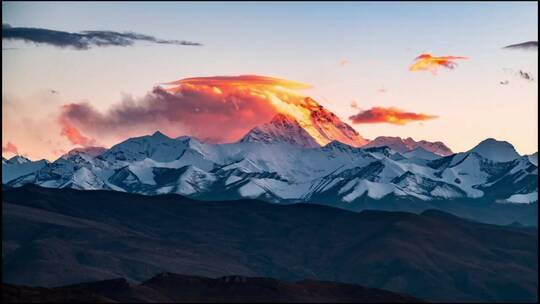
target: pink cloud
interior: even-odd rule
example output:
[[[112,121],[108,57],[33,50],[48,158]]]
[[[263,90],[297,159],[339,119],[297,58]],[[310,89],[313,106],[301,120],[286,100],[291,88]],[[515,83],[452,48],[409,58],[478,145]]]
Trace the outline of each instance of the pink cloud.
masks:
[[[12,143],[11,142],[7,142],[6,146],[3,146],[2,149],[2,153],[8,153],[19,154],[17,146],[16,146]]]

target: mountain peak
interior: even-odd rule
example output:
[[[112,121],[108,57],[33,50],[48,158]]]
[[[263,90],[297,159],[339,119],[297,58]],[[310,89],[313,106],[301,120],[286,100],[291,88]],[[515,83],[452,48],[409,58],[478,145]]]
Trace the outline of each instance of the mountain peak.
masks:
[[[418,146],[412,150],[405,153],[404,154],[405,156],[410,158],[413,157],[428,160],[433,160],[438,158],[441,156],[427,150],[420,146]]]
[[[141,160],[148,158],[158,161],[164,161],[176,159],[181,152],[186,148],[186,141],[171,138],[158,131],[150,135],[129,138],[113,146],[105,152],[101,154],[98,158],[111,161],[118,160],[128,161]]]
[[[103,147],[93,146],[94,147],[89,147],[75,148],[69,151],[66,155],[71,156],[71,155],[84,154],[94,157],[98,156],[106,151],[107,149]]]
[[[8,160],[7,161],[8,163],[15,164],[19,164],[31,162],[31,160],[23,156],[20,155],[16,155],[14,156]]]
[[[292,123],[297,123],[295,119],[292,117],[286,114],[281,113],[277,113],[271,120],[270,123],[281,123],[285,122]]]
[[[342,121],[333,113],[327,110],[323,107],[317,104],[316,106],[312,105],[310,117],[311,124],[307,127],[311,130],[307,133],[317,138],[314,139],[321,145],[325,145],[333,140],[336,140],[354,147],[359,147],[364,145],[369,142],[359,134],[356,130],[346,123]],[[316,104],[316,102],[311,99],[306,100],[311,104]]]
[[[290,116],[283,114],[276,114],[270,122],[254,128],[243,137],[239,142],[246,142],[275,143],[286,143],[304,147],[320,147],[317,143],[300,125],[295,119]]]
[[[515,149],[509,142],[505,141],[500,141],[493,138],[487,138],[481,142],[468,152],[475,152],[484,157],[493,161],[502,162],[512,161],[520,156]]]
[[[279,126],[296,127],[296,126],[301,127],[297,120],[293,117],[289,115],[281,113],[279,113],[274,116],[273,117],[269,123],[275,126]]]
[[[153,138],[164,138],[168,139],[170,138],[158,130],[154,132],[151,136]]]
[[[379,136],[368,143],[364,147],[368,148],[371,147],[376,147],[387,146],[396,151],[401,153],[405,153],[413,150],[418,147],[422,147],[424,149],[428,151],[436,154],[440,156],[446,156],[452,154],[452,151],[443,143],[439,141],[435,142],[431,142],[424,140],[416,141],[410,137],[403,139],[399,137],[385,136]]]
[[[353,147],[349,145],[336,140],[334,140],[332,141],[323,147],[323,150],[328,151],[332,150],[337,151],[357,151],[358,153],[362,153],[362,150],[359,148]]]

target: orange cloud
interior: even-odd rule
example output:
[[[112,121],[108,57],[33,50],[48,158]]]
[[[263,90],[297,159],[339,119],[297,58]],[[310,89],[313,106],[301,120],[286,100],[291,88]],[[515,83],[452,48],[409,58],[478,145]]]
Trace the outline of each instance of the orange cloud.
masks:
[[[344,59],[340,61],[340,66],[344,67],[344,66],[348,64],[350,62],[346,59]]]
[[[241,75],[239,76],[223,76],[188,78],[166,83],[167,88],[156,87],[144,97],[136,99],[126,98],[105,112],[98,111],[88,103],[72,103],[64,106],[60,119],[85,134],[97,138],[104,142],[152,133],[158,130],[171,137],[187,135],[213,143],[228,143],[237,141],[253,128],[269,121],[278,113],[293,117],[318,144],[325,145],[338,134],[344,133],[342,140],[354,144],[361,139],[354,129],[339,123],[333,128],[322,129],[315,123],[324,118],[333,119],[331,114],[313,99],[300,94],[298,90],[311,87],[303,83],[270,77],[253,75]]]
[[[72,144],[87,147],[95,145],[96,142],[95,139],[85,136],[65,118],[61,117],[59,121],[62,127],[60,135],[66,137]],[[69,107],[67,104],[64,108]]]
[[[404,125],[411,122],[418,121],[422,121],[437,118],[438,116],[424,114],[420,113],[406,112],[396,108],[392,107],[388,108],[378,107],[374,107],[370,109],[349,117],[352,122],[357,124],[368,123],[388,123],[398,125]]]
[[[454,69],[458,64],[453,60],[463,60],[468,59],[467,57],[457,56],[447,56],[435,57],[430,54],[422,54],[415,58],[415,63],[409,67],[409,71],[430,71],[434,74],[436,74],[437,70],[442,67],[449,69]]]
[[[298,95],[297,90],[311,87],[303,83],[270,77],[251,75],[223,76],[188,78],[166,83],[168,88],[156,87],[144,97],[138,99],[126,98],[103,113],[98,111],[88,103],[73,103],[64,106],[59,120],[67,137],[68,133],[74,141],[79,142],[76,130],[103,140],[110,139],[115,140],[152,133],[158,130],[172,137],[184,135],[193,136],[206,141],[219,143],[236,141],[246,134],[251,128],[269,121],[276,113],[286,113],[300,120],[312,119],[310,115],[313,109],[318,109],[319,105],[311,99]],[[65,128],[65,124],[76,129]]]
[[[2,147],[2,153],[8,153],[19,154],[18,151],[18,149],[13,143],[9,142],[6,144],[7,145]]]
[[[187,78],[176,81],[165,83],[162,84],[167,85],[173,85],[174,87],[167,89],[170,92],[176,93],[182,90],[181,89],[198,87],[200,90],[204,87],[208,87],[216,93],[224,93],[220,89],[224,87],[229,88],[247,87],[245,86],[260,88],[264,87],[269,88],[285,88],[294,90],[311,88],[310,85],[298,82],[271,77],[255,75],[242,75],[238,76],[223,76],[201,77]]]

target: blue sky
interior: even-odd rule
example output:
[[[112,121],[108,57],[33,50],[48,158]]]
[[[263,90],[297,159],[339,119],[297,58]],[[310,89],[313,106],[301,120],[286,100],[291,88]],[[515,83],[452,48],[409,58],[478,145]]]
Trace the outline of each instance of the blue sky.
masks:
[[[142,96],[158,83],[188,77],[222,75],[254,74],[274,76],[309,83],[315,87],[307,92],[347,122],[347,117],[356,113],[349,105],[353,99],[363,108],[375,106],[393,106],[407,110],[430,113],[440,116],[437,120],[403,126],[385,125],[353,125],[361,134],[368,138],[385,135],[444,141],[455,150],[466,150],[488,136],[511,141],[521,153],[531,153],[537,151],[537,83],[512,82],[513,86],[501,88],[498,82],[509,77],[502,68],[525,69],[537,76],[537,53],[512,52],[500,50],[505,45],[538,39],[538,22],[537,3],[494,2],[462,3],[395,3],[307,2],[289,3],[171,3],[167,2],[99,3],[55,3],[31,2],[17,3],[3,2],[2,21],[16,27],[37,27],[73,32],[87,30],[133,31],[167,39],[177,39],[201,42],[203,47],[187,47],[152,45],[144,43],[124,48],[98,48],[82,51],[3,41],[3,53],[3,108],[6,99],[15,100],[31,109],[31,103],[42,104],[40,92],[49,89],[56,89],[62,94],[55,103],[87,101],[104,111],[121,100],[123,95]],[[443,71],[436,77],[429,74],[412,74],[406,69],[420,53],[467,56],[471,59],[461,63],[454,71]],[[499,121],[511,113],[513,119],[503,129]],[[16,136],[9,126],[3,125],[4,137]],[[471,134],[465,140],[461,135],[466,129]],[[377,93],[380,88],[388,90],[387,94]],[[342,67],[339,63],[347,59],[347,65]]]

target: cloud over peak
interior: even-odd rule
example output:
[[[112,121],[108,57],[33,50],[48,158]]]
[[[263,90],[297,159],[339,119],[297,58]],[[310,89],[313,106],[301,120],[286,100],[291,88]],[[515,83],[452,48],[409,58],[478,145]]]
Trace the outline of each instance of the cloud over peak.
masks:
[[[283,95],[292,96],[287,93],[295,88],[306,86],[299,83],[268,77],[249,75],[241,76],[224,76],[189,78],[169,83],[172,87],[168,90],[157,86],[143,97],[134,99],[128,96],[105,112],[100,112],[88,103],[73,103],[64,105],[59,120],[64,134],[73,144],[78,143],[84,146],[93,144],[91,137],[110,136],[116,139],[131,137],[160,130],[171,136],[190,135],[211,142],[229,142],[237,140],[252,128],[270,120],[278,111],[274,102],[278,102]],[[270,91],[279,86],[278,93]]]
[[[164,44],[190,46],[201,46],[202,44],[195,42],[176,40],[170,40],[160,39],[153,36],[130,32],[100,31],[84,31],[76,33],[39,28],[19,27],[13,27],[8,24],[2,24],[2,39],[15,40],[20,40],[33,43],[50,45],[61,48],[70,47],[79,50],[86,50],[92,47],[117,46],[124,47],[131,46],[138,41],[142,41],[160,44]]]

